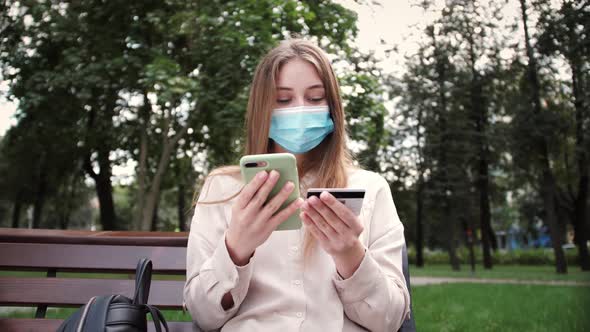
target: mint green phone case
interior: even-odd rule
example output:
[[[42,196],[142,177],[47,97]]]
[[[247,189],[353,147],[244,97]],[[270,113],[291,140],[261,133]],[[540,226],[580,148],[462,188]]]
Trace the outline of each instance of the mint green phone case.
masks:
[[[274,169],[278,171],[281,176],[267,198],[267,201],[276,195],[283,187],[288,180],[294,183],[294,189],[284,204],[279,209],[277,213],[286,207],[292,202],[300,197],[298,171],[297,173],[296,159],[294,155],[289,153],[275,153],[271,154],[250,155],[244,156],[240,159],[240,166],[242,177],[245,183],[249,183],[255,176],[259,172],[263,170],[269,172]],[[289,230],[300,229],[302,225],[299,217],[300,209],[291,215],[288,219],[278,226],[276,230]],[[259,165],[255,167],[245,167],[251,163],[266,163],[263,165]]]

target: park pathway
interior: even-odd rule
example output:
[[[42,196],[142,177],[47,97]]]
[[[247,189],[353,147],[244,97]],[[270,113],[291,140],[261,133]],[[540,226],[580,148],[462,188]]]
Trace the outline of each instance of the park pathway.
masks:
[[[575,286],[590,287],[590,281],[570,281],[548,280],[534,280],[512,279],[482,278],[447,277],[417,277],[412,277],[410,282],[412,286],[431,285],[435,285],[451,283],[470,283],[493,284],[508,284],[531,285],[540,285],[563,286]]]

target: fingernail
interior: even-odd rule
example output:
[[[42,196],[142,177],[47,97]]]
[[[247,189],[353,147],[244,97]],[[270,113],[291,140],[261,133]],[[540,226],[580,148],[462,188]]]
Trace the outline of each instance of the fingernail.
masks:
[[[290,181],[288,181],[285,185],[285,190],[289,190],[293,189],[294,184]]]
[[[272,170],[270,174],[271,177],[275,178],[279,176],[279,172],[275,170]]]
[[[297,200],[296,206],[297,204],[297,207],[301,207],[304,203],[303,199],[299,198]]]
[[[265,178],[267,174],[266,171],[260,171],[257,175],[258,178],[261,179]]]

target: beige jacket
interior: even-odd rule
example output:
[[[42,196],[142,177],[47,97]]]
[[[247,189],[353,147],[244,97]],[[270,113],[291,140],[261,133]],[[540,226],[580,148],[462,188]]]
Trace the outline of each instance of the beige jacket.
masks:
[[[349,170],[348,188],[365,188],[366,193],[359,218],[365,228],[360,238],[367,250],[364,258],[354,275],[345,280],[340,277],[330,256],[316,245],[310,255],[304,258],[302,249],[304,229],[291,231],[275,231],[265,243],[258,248],[248,264],[243,267],[235,266],[229,256],[224,240],[226,231],[231,220],[231,207],[233,200],[224,203],[209,205],[197,204],[190,228],[187,257],[187,280],[184,290],[184,301],[192,317],[203,331],[323,331],[396,331],[409,313],[409,296],[402,270],[401,254],[404,243],[403,226],[400,222],[387,181],[376,173],[358,169]],[[231,197],[244,185],[240,180],[228,175],[211,176],[204,186],[199,201],[213,201]],[[234,306],[226,312],[221,306],[221,297],[229,291],[233,295]],[[305,196],[305,184],[311,181],[303,181],[301,191]]]

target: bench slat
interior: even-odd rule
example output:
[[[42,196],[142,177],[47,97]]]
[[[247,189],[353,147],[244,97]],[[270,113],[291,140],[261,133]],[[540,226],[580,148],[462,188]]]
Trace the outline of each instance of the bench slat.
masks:
[[[149,246],[159,246],[186,247],[188,240],[188,232],[159,232],[137,231],[98,231],[76,230],[25,229],[0,228],[0,242],[27,243],[45,243],[68,244],[81,244],[88,245],[93,244],[116,245]]]
[[[120,294],[132,298],[134,290],[134,280],[103,279],[52,278],[30,278],[0,277],[0,301],[3,305],[22,306],[40,305],[59,306],[79,306],[85,304],[91,297],[99,295]],[[161,309],[178,309],[182,308],[184,281],[153,280],[150,288],[149,303],[154,305]]]
[[[23,332],[55,332],[63,320],[59,319],[6,319],[0,318],[0,331]],[[189,322],[168,322],[169,332],[189,332],[193,331],[193,325]],[[156,331],[152,323],[148,321],[148,331],[152,332]]]
[[[125,246],[99,245],[45,244],[23,243],[0,243],[0,268],[5,269],[43,269],[54,268],[71,271],[84,270],[128,272],[134,272],[138,261],[141,257],[147,257],[152,260],[154,273],[185,274],[186,256],[186,247]]]

